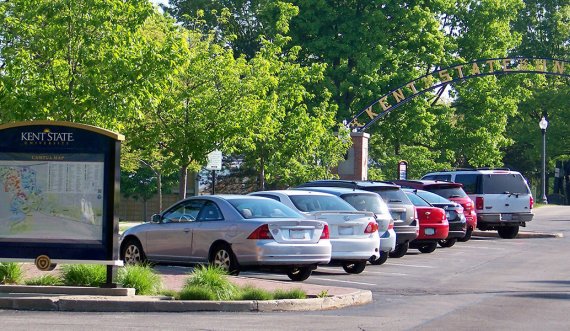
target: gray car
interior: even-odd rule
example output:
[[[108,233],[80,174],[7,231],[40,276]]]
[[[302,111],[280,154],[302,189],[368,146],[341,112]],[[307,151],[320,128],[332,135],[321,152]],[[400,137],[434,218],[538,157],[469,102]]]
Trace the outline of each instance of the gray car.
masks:
[[[378,231],[380,238],[380,258],[370,263],[375,265],[380,265],[387,261],[388,254],[395,249],[396,243],[396,233],[394,229],[394,223],[388,207],[380,195],[372,192],[356,189],[337,187],[310,187],[302,189],[321,192],[332,194],[338,196],[360,211],[371,211],[375,213],[377,223],[379,228]]]
[[[128,229],[121,235],[120,250],[121,258],[126,264],[139,263],[145,261],[161,263],[209,263],[222,267],[232,274],[238,274],[240,270],[245,269],[262,267],[286,271],[290,279],[300,281],[307,279],[318,264],[328,264],[331,258],[331,247],[328,224],[323,221],[306,219],[303,215],[274,200],[260,197],[238,195],[214,196],[191,197],[178,202],[161,213],[153,216],[151,221]]]
[[[409,247],[409,242],[417,238],[419,231],[419,222],[416,215],[414,206],[406,195],[398,185],[389,182],[371,181],[330,180],[315,180],[298,186],[298,188],[323,187],[343,187],[359,189],[372,192],[379,194],[388,205],[391,214],[394,220],[394,229],[396,233],[396,248],[388,256],[398,258],[405,255]]]

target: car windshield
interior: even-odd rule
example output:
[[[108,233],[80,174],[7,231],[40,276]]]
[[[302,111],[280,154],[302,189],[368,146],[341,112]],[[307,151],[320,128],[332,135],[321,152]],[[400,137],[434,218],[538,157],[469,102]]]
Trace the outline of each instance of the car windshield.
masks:
[[[378,194],[374,194],[370,193],[366,194],[358,193],[352,194],[345,194],[341,196],[341,198],[360,211],[370,211],[374,213],[380,215],[390,215],[389,210],[387,205]]]
[[[445,198],[463,198],[467,197],[467,195],[464,190],[460,187],[431,187],[427,189],[429,191]]]
[[[397,187],[393,188],[392,187],[386,188],[379,188],[371,187],[369,188],[365,188],[366,190],[374,192],[380,195],[384,201],[388,204],[412,204],[412,203],[403,191]]]
[[[431,207],[431,205],[427,202],[414,193],[410,192],[406,192],[406,194],[411,202],[414,206],[423,207]]]
[[[482,176],[482,182],[483,192],[486,194],[518,193],[522,193],[526,194],[530,193],[528,188],[522,175],[518,174],[487,174]]]
[[[291,195],[290,198],[293,203],[297,209],[304,212],[323,211],[330,211],[334,210],[339,211],[352,211],[357,210],[352,206],[337,196],[329,195]]]
[[[448,204],[452,203],[447,199],[441,196],[431,192],[426,191],[418,190],[417,195],[431,204]]]
[[[305,218],[302,215],[281,203],[268,198],[238,198],[236,199],[228,199],[228,201],[245,219],[262,218]]]

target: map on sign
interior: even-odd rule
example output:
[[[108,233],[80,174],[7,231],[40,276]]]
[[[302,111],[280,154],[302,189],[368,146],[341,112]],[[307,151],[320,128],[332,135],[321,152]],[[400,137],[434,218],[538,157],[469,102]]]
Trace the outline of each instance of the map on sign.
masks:
[[[0,240],[19,238],[50,241],[55,239],[60,240],[102,240],[102,234],[103,188],[104,164],[102,155],[94,158],[100,160],[86,162],[74,161],[66,161],[64,157],[29,157],[25,160],[19,161],[9,161],[10,158],[0,153]]]

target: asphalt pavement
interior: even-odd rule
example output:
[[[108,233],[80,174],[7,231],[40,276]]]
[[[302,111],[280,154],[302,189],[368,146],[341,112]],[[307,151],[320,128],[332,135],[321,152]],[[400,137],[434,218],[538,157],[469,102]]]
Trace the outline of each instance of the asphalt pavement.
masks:
[[[170,297],[162,296],[145,296],[135,295],[134,289],[51,286],[0,285],[0,309],[52,311],[111,312],[179,312],[202,311],[254,312],[289,311],[307,311],[337,309],[357,305],[372,303],[372,291],[345,287],[327,286],[312,284],[305,282],[281,281],[235,276],[229,276],[230,280],[240,286],[250,285],[255,287],[272,291],[278,289],[301,289],[307,293],[308,299],[293,299],[260,301],[256,300],[236,301],[200,301],[174,300]],[[182,288],[188,275],[186,269],[157,266],[156,269],[161,276],[164,288],[177,291]],[[522,227],[517,238],[561,238],[563,233],[532,231],[526,231]],[[34,265],[28,264],[24,267],[26,275],[42,275],[50,272],[43,272],[35,269]],[[475,231],[473,236],[497,236],[496,231]],[[56,268],[52,273],[59,272]]]

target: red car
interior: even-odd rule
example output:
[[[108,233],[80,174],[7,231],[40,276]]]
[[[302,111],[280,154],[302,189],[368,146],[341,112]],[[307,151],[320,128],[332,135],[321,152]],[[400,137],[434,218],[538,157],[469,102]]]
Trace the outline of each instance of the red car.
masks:
[[[463,207],[465,216],[467,223],[467,227],[465,235],[463,238],[458,239],[458,241],[465,242],[470,239],[473,231],[477,225],[477,217],[475,209],[475,205],[472,200],[463,189],[463,184],[459,183],[436,180],[395,180],[394,183],[403,187],[419,189],[425,190],[439,195],[447,199],[458,203]]]
[[[410,242],[410,248],[415,248],[424,253],[432,253],[437,247],[438,242],[447,238],[449,234],[449,223],[446,217],[445,209],[434,207],[417,195],[411,190],[404,189],[404,191],[415,206],[419,221],[419,234],[417,238]]]

